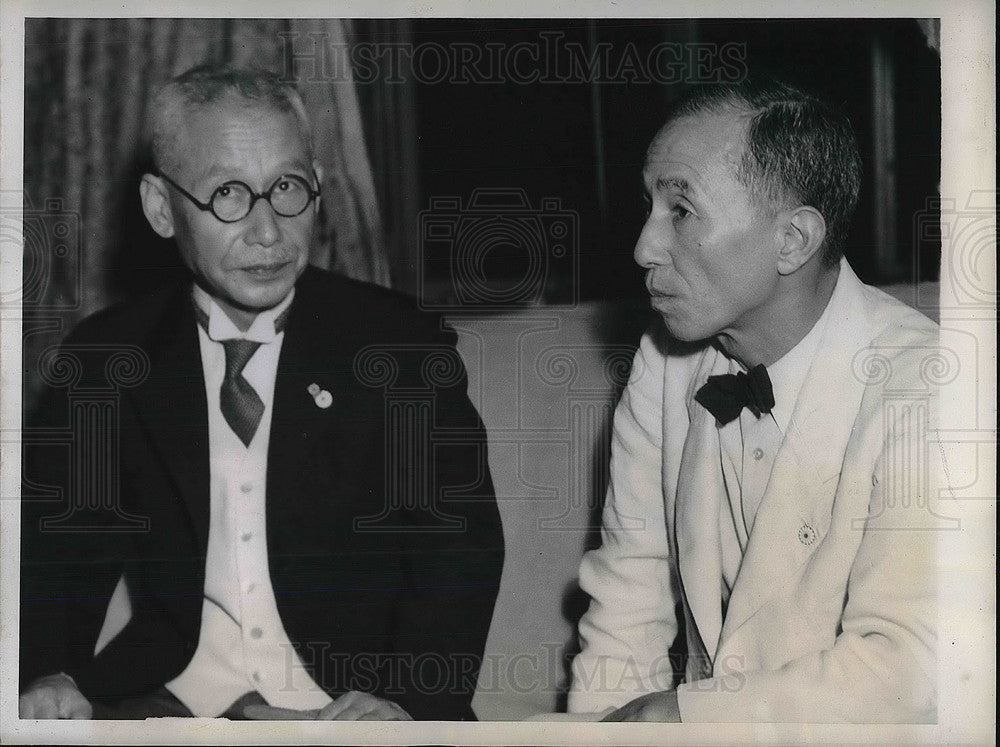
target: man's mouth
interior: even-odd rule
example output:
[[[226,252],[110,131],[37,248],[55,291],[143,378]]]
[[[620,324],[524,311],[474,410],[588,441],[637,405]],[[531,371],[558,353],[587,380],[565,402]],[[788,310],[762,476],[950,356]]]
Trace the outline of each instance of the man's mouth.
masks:
[[[291,263],[287,261],[263,263],[243,267],[242,270],[253,277],[258,278],[268,278],[279,274]]]
[[[649,295],[653,298],[658,298],[665,297],[670,295],[654,285],[653,280],[652,273],[649,273],[645,280],[645,286]]]

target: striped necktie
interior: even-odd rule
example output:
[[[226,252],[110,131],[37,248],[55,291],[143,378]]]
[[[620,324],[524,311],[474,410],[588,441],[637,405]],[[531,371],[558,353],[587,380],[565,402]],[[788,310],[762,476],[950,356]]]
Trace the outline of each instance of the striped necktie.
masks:
[[[227,423],[244,444],[248,448],[256,432],[265,409],[264,403],[258,394],[242,374],[244,368],[262,343],[245,339],[235,338],[218,341],[223,345],[225,353],[225,374],[220,390],[220,409]],[[275,320],[275,334],[283,331],[291,307],[289,306]],[[197,303],[194,303],[199,324],[208,332],[208,316]]]

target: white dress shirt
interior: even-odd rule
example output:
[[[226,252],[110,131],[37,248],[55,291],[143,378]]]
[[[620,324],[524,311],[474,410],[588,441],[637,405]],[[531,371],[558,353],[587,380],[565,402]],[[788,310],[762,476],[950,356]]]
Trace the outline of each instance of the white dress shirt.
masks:
[[[246,332],[241,331],[207,293],[195,286],[194,300],[208,316],[207,330],[199,324],[200,347],[208,404],[210,468],[210,518],[201,627],[197,649],[187,668],[165,686],[197,716],[218,716],[241,696],[256,689],[270,705],[299,709],[321,708],[332,700],[312,679],[293,648],[280,619],[269,573],[265,522],[267,458],[276,374],[284,333],[275,331],[274,322],[293,300],[294,289],[279,306],[260,313]],[[220,412],[220,390],[225,373],[225,351],[221,341],[240,337],[262,343],[241,372],[262,400],[265,409],[249,446],[244,445]]]
[[[766,368],[772,384],[775,403],[770,413],[758,418],[745,407],[738,417],[718,429],[723,473],[729,500],[721,504],[721,524],[723,583],[722,588],[724,613],[743,558],[759,505],[767,488],[775,458],[789,425],[799,393],[817,351],[828,321],[830,304],[802,340],[780,359]],[[736,360],[730,360],[729,374],[745,370]]]

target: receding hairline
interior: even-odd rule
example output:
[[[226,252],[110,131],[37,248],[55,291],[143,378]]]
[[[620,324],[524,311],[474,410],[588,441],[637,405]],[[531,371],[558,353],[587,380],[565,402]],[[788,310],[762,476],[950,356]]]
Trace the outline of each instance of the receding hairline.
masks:
[[[683,121],[709,117],[729,123],[739,131],[738,147],[728,150],[723,158],[734,178],[750,192],[750,199],[759,206],[772,214],[790,206],[797,201],[788,185],[767,183],[765,189],[755,189],[756,178],[750,161],[753,157],[750,139],[754,119],[767,109],[763,106],[754,106],[751,102],[735,97],[703,102],[698,107],[691,109],[682,108],[678,111],[672,112],[657,131],[647,148],[644,169],[650,162],[650,156],[670,128]]]
[[[858,201],[862,168],[855,132],[846,114],[821,94],[772,75],[766,74],[731,84],[721,84],[693,89],[674,105],[650,145],[653,150],[666,129],[686,116],[703,116],[730,111],[750,116],[745,133],[744,152],[736,173],[737,180],[760,197],[759,202],[778,210],[805,204],[815,208],[827,222],[827,232],[822,251],[823,263],[832,266],[842,254]]]
[[[741,144],[745,148],[748,142],[749,129],[753,118],[763,110],[736,101],[722,103],[691,111],[681,111],[670,113],[651,139],[646,151],[645,158],[647,163],[651,154],[670,128],[686,120],[693,120],[703,117],[710,117],[720,120],[727,120],[740,129],[741,138]]]
[[[733,176],[742,184],[747,187],[742,177],[743,164],[749,153],[749,130],[752,119],[756,114],[753,109],[736,105],[680,113],[669,117],[657,131],[647,147],[643,164],[643,173],[653,164],[663,161],[655,156],[669,130],[687,120],[693,121],[703,117],[711,117],[722,123],[724,127],[733,129],[736,134],[731,147],[726,148],[720,155],[721,159],[730,169]]]
[[[182,160],[177,153],[177,141],[186,128],[189,115],[223,110],[281,114],[293,116],[310,161],[314,156],[314,152],[311,123],[300,95],[292,85],[281,89],[281,96],[269,95],[252,96],[233,86],[224,87],[210,97],[201,98],[194,95],[175,79],[166,85],[156,94],[150,111],[148,129],[154,167],[161,171],[178,168]]]

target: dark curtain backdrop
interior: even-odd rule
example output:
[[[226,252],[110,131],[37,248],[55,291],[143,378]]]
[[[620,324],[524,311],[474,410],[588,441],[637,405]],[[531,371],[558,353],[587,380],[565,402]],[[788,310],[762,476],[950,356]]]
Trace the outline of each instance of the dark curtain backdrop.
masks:
[[[170,77],[202,61],[228,61],[238,64],[254,64],[294,75],[314,125],[316,154],[325,167],[321,221],[312,263],[387,286],[391,283],[377,199],[355,87],[348,65],[322,62],[345,59],[342,51],[351,34],[350,20],[138,19],[26,19],[24,170],[25,196],[25,268],[24,329],[25,408],[31,407],[41,386],[36,364],[40,352],[61,339],[77,320],[123,297],[143,291],[180,267],[171,243],[160,240],[145,224],[138,197],[138,178],[148,166],[148,150],[143,135],[147,105],[153,92]]]
[[[916,254],[920,280],[936,278],[940,242],[914,229],[918,221],[938,222],[936,211],[924,207],[936,191],[940,133],[932,128],[939,103],[939,61],[931,51],[938,49],[939,25],[935,19],[866,22],[686,20],[670,21],[435,19],[287,20],[215,19],[30,19],[26,20],[24,155],[25,188],[24,331],[25,405],[31,407],[40,387],[36,359],[84,316],[130,294],[142,293],[180,266],[172,244],[156,237],[142,216],[137,187],[148,157],[141,137],[149,97],[169,76],[208,60],[259,64],[295,77],[314,123],[316,154],[325,166],[323,216],[312,262],[438,302],[453,295],[452,263],[422,256],[420,217],[435,197],[467,199],[479,187],[524,189],[536,206],[540,198],[559,197],[561,208],[580,215],[578,278],[553,272],[547,289],[569,287],[583,300],[618,298],[643,292],[640,275],[630,258],[640,212],[635,166],[675,90],[668,86],[624,86],[580,79],[558,84],[461,85],[448,80],[423,80],[404,65],[390,77],[385,66],[373,77],[349,66],[346,45],[377,45],[383,49],[430,45],[538,42],[542,31],[557,32],[589,54],[600,44],[637,45],[744,42],[750,59],[782,68],[808,67],[817,79],[830,83],[837,100],[851,100],[869,175],[855,227],[853,262],[868,282],[904,281]],[[491,287],[518,286],[520,266],[499,249],[487,267]],[[545,302],[562,303],[555,291]]]

